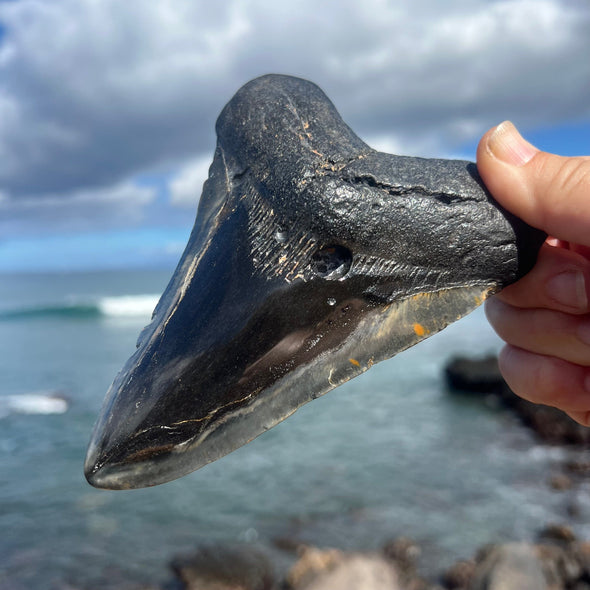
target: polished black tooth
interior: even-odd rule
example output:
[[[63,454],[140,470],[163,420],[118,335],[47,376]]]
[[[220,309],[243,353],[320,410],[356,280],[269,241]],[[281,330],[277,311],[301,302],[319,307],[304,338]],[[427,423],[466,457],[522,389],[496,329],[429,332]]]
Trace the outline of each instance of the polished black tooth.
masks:
[[[138,347],[112,385],[91,439],[85,466],[88,481],[97,487],[129,488],[153,485],[180,477],[234,450],[284,419],[303,404],[439,330],[475,308],[488,295],[517,280],[532,267],[545,236],[499,208],[483,186],[473,163],[401,157],[374,151],[352,132],[320,89],[312,83],[292,77],[268,75],[248,83],[228,102],[217,122],[218,143],[188,245],[148,327],[141,334]]]

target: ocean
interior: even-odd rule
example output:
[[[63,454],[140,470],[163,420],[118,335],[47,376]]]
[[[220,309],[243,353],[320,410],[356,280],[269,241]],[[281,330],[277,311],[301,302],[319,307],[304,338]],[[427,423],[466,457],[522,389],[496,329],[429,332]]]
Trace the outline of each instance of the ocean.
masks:
[[[505,410],[465,396],[449,395],[443,379],[444,365],[455,355],[481,356],[499,351],[500,343],[487,324],[481,309],[435,336],[298,410],[294,416],[230,455],[182,479],[150,489],[121,492],[94,490],[84,479],[82,468],[88,438],[108,386],[135,347],[135,341],[169,279],[169,271],[121,271],[88,273],[2,275],[0,283],[0,589],[101,588],[134,583],[160,583],[170,578],[166,567],[172,557],[208,543],[249,543],[268,551],[278,563],[288,559],[273,543],[279,538],[326,547],[371,550],[398,536],[411,537],[421,545],[423,572],[439,571],[460,558],[468,558],[483,544],[519,539],[532,540],[547,523],[567,523],[581,538],[590,539],[590,497],[588,484],[555,493],[547,483],[571,450],[538,444],[530,432]]]

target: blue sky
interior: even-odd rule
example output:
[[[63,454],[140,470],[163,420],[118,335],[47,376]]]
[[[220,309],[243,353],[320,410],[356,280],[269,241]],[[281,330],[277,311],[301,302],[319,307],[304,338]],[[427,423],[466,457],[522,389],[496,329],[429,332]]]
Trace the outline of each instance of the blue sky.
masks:
[[[215,146],[214,123],[219,111],[243,83],[263,73],[278,72],[306,77],[322,86],[351,127],[369,144],[386,151],[413,155],[473,158],[479,136],[503,119],[513,119],[527,138],[543,149],[566,155],[590,154],[590,35],[590,5],[564,0],[430,0],[302,1],[297,6],[262,0],[197,1],[135,0],[13,0],[0,5],[0,272],[165,266],[173,268],[192,227],[198,199]]]

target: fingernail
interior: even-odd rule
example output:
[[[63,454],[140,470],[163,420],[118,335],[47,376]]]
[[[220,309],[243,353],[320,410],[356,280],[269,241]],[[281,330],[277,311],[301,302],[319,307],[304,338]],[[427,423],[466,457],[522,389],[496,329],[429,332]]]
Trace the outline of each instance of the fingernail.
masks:
[[[587,310],[588,302],[584,274],[578,271],[565,271],[551,278],[546,285],[546,294],[552,299],[558,303],[574,310],[583,312]]]
[[[521,136],[514,125],[509,121],[505,121],[496,127],[487,140],[487,148],[490,153],[498,159],[505,163],[519,167],[524,165],[531,160],[538,150]]]

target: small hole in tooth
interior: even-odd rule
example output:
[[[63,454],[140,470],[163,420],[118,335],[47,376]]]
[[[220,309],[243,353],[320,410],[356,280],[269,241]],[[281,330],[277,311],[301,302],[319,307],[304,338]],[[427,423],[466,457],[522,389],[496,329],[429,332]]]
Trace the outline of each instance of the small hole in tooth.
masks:
[[[345,276],[348,272],[352,264],[352,253],[348,248],[338,245],[334,245],[324,247],[316,251],[312,257],[311,262],[311,268],[317,276],[330,280],[339,279]]]
[[[282,229],[278,229],[275,233],[275,237],[276,241],[282,244],[284,244],[288,239],[288,234],[286,230]]]

